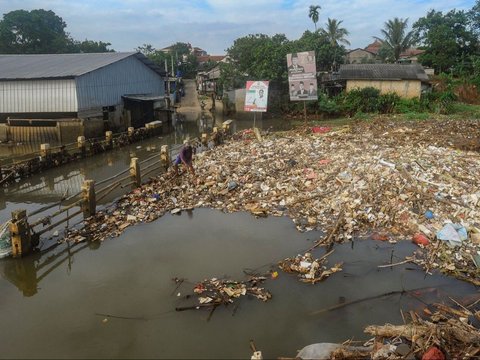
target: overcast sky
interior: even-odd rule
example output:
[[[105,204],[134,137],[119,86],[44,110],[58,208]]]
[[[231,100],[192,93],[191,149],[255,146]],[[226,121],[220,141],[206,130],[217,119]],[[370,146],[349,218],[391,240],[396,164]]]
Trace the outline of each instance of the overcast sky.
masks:
[[[372,36],[379,36],[384,22],[394,17],[409,18],[410,25],[430,9],[445,11],[453,9],[469,9],[474,5],[475,0],[324,0],[320,1],[302,0],[109,0],[0,0],[0,13],[3,14],[13,10],[22,9],[28,10],[41,8],[53,11],[67,23],[67,30],[74,39],[81,40],[86,39],[109,42],[116,51],[130,51],[147,42],[158,49],[179,41],[186,42],[204,49],[210,54],[224,54],[226,49],[231,46],[236,38],[254,33],[274,34],[283,32],[290,40],[297,39],[306,29],[313,30],[314,26],[308,15],[309,5],[321,5],[319,26],[323,26],[328,17],[343,20],[343,25],[350,33],[351,48],[363,47],[372,42]]]

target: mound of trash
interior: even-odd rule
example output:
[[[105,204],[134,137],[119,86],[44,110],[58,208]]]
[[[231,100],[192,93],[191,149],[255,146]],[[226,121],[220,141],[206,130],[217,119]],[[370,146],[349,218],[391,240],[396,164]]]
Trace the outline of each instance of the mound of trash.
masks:
[[[466,146],[480,136],[479,121],[449,121],[398,122],[383,119],[378,121],[355,124],[338,129],[313,130],[309,128],[260,136],[259,132],[245,131],[236,134],[222,145],[195,155],[196,179],[185,173],[177,178],[172,171],[161,175],[121,198],[112,206],[86,221],[84,229],[70,233],[66,240],[81,241],[87,238],[98,240],[116,236],[132,224],[152,221],[169,212],[173,214],[197,207],[215,208],[226,212],[247,211],[256,216],[289,216],[299,231],[318,229],[335,232],[328,238],[330,243],[348,241],[354,237],[376,235],[378,239],[392,242],[402,239],[412,239],[427,250],[416,255],[415,261],[429,270],[437,269],[478,285],[480,257],[480,154]]]

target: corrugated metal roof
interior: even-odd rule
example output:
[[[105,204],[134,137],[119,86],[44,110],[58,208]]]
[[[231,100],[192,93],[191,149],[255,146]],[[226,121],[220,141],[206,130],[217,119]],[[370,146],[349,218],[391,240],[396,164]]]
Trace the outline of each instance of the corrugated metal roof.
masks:
[[[132,56],[136,57],[145,64],[160,75],[164,76],[164,71],[141,53],[129,52],[111,52],[107,53],[91,53],[61,54],[10,55],[0,55],[0,80],[50,79],[55,78],[67,78],[79,76]]]
[[[400,65],[402,64],[348,64],[344,65],[341,65],[339,71],[339,79],[342,80],[412,80],[428,81],[429,79],[422,66],[418,64]]]

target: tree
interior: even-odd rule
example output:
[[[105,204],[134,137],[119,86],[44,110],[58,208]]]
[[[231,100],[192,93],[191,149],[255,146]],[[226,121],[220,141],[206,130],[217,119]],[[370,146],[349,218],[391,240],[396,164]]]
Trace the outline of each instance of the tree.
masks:
[[[319,31],[313,32],[306,30],[298,40],[291,42],[291,50],[297,52],[313,50],[315,52],[316,60],[316,65],[317,71],[326,71],[331,70],[332,64],[341,63],[346,53],[345,47],[341,45],[334,47],[330,41],[324,33]]]
[[[336,54],[339,43],[344,43],[342,44],[350,45],[350,43],[345,37],[349,35],[348,29],[341,27],[342,20],[338,21],[337,19],[332,19],[328,18],[326,25],[326,29],[322,29],[322,33],[329,42],[334,49],[334,53],[332,65],[332,71],[335,70],[336,60]]]
[[[111,44],[107,42],[97,41],[99,42],[95,41],[86,39],[84,41],[80,42],[75,42],[75,46],[78,51],[78,52],[85,53],[97,53],[110,52],[114,52],[114,50],[107,48],[112,45]]]
[[[309,18],[311,18],[313,22],[315,27],[315,31],[317,31],[317,23],[319,19],[319,9],[321,9],[321,6],[317,5],[310,5],[309,10]]]
[[[79,41],[73,40],[65,30],[66,24],[61,17],[57,16],[53,11],[39,9],[30,11],[22,10],[17,10],[4,14],[3,18],[0,22],[0,53],[19,54],[42,54],[47,53],[110,52],[115,51],[107,48],[112,44],[107,42],[87,40]]]
[[[384,27],[381,31],[384,37],[383,39],[376,37],[375,38],[383,42],[383,44],[391,53],[395,62],[399,61],[400,54],[412,46],[415,42],[413,35],[413,31],[407,32],[408,23],[408,19],[403,19],[395,17],[393,20],[389,20],[384,23]]]
[[[463,71],[467,71],[470,62],[470,57],[479,53],[479,40],[469,16],[466,12],[462,11],[452,10],[445,14],[439,11],[431,10],[426,16],[419,19],[413,26],[416,37],[421,44],[425,48],[425,53],[420,56],[420,61],[425,65],[434,67],[437,73],[445,71],[452,71],[454,67],[458,67],[463,68]]]
[[[326,25],[326,29],[322,29],[322,32],[326,37],[332,46],[338,46],[339,43],[342,43],[346,45],[350,45],[350,42],[346,38],[349,34],[348,30],[342,27],[340,27],[343,21],[342,20],[338,21],[337,19],[332,19],[328,18]]]
[[[472,27],[477,33],[480,32],[480,0],[477,0],[475,4],[472,8],[468,13],[469,19],[471,22]]]
[[[66,52],[71,43],[70,38],[65,31],[66,23],[52,11],[48,11],[41,9],[31,11],[21,10],[17,10],[4,14],[3,18],[0,22],[0,53],[23,54],[54,53]]]
[[[234,88],[243,85],[247,78],[253,79],[277,81],[286,81],[287,77],[286,56],[290,48],[288,39],[282,34],[277,34],[271,37],[264,34],[249,34],[251,35],[236,39],[231,47],[226,51],[230,62],[221,64],[221,82],[224,88]]]
[[[135,47],[135,51],[140,52],[146,56],[148,57],[156,53],[157,50],[150,44],[146,44],[144,43],[143,45],[136,48]]]

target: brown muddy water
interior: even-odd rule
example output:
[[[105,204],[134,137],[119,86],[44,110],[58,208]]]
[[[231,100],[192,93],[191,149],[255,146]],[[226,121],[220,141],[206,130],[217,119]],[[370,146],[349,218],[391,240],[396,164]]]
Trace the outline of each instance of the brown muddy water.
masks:
[[[459,299],[477,292],[474,286],[436,274],[426,275],[414,265],[408,264],[391,268],[377,269],[378,265],[401,260],[416,248],[409,242],[394,244],[364,240],[336,246],[335,251],[329,258],[329,265],[344,260],[343,271],[316,285],[302,284],[292,275],[283,273],[275,267],[278,261],[305,251],[322,235],[318,232],[298,233],[289,218],[257,219],[246,213],[226,214],[210,209],[197,209],[174,216],[169,214],[154,222],[130,227],[120,237],[99,243],[82,243],[68,247],[64,244],[49,248],[55,242],[42,239],[43,251],[18,260],[0,259],[0,358],[248,358],[252,355],[248,343],[252,339],[267,359],[282,356],[295,356],[296,350],[314,342],[339,342],[351,338],[365,340],[363,329],[367,324],[401,323],[400,309],[421,311],[426,303],[437,302],[450,296]],[[162,143],[180,144],[185,136],[198,134],[199,128],[197,122],[188,120],[184,122],[184,131],[153,139],[46,172],[3,190],[3,199],[0,203],[0,221],[6,221],[14,209],[25,208],[29,211],[58,200],[67,189],[71,193],[76,192],[85,178],[100,180],[109,177],[128,166],[131,154],[143,158],[151,156],[153,147],[159,149]],[[176,312],[174,308],[191,304],[184,296],[191,293],[196,282],[210,277],[227,277],[242,281],[245,277],[244,271],[265,272],[272,269],[279,271],[279,277],[264,284],[274,297],[267,303],[245,297],[227,307],[219,307],[208,322],[209,311],[197,310]],[[421,288],[412,294],[397,294],[355,304],[338,310],[314,315],[317,311],[345,302],[393,292]],[[187,279],[177,290],[174,277]],[[238,128],[251,126],[251,122],[236,121]],[[317,248],[314,255],[321,256],[325,250]],[[272,126],[265,122],[259,124],[264,128]]]

